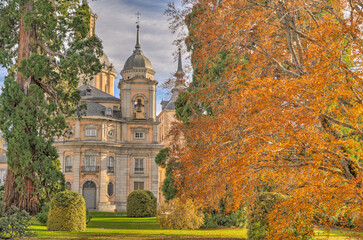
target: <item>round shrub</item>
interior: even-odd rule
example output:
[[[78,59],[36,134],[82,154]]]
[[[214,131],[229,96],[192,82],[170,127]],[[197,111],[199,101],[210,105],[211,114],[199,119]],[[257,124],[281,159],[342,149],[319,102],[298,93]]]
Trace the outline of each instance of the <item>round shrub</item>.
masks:
[[[157,200],[157,199],[151,191],[145,190],[144,190],[150,197],[152,200],[155,206],[155,214],[154,217],[156,214]]]
[[[269,213],[271,213],[275,205],[279,203],[287,197],[278,193],[268,192],[264,192],[259,195],[255,202],[251,212],[248,218],[248,227],[247,225],[248,230],[247,234],[249,239],[257,240],[264,239],[267,235],[268,224],[267,217]]]
[[[71,231],[80,232],[86,230],[86,207],[84,198],[79,194],[75,192],[66,190],[55,195],[50,204],[47,226],[48,230],[55,231]]]
[[[154,217],[156,214],[156,207],[157,209],[156,199],[154,195],[149,191],[145,190],[136,190],[132,192],[128,195],[127,202],[127,216],[130,217]]]
[[[157,219],[161,227],[171,229],[199,229],[203,225],[204,221],[204,216],[203,212],[198,209],[198,208],[190,198],[185,201],[183,201],[178,198],[174,198],[166,203],[162,204],[161,205],[158,212],[158,217]]]

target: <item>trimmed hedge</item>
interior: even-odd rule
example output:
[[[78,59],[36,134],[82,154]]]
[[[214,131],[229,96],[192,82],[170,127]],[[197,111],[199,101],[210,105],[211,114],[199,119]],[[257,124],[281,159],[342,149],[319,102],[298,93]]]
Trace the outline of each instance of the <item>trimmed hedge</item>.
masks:
[[[66,190],[55,195],[50,204],[47,226],[48,230],[55,231],[71,231],[80,232],[86,230],[86,206],[84,198],[79,194],[75,192]]]
[[[270,212],[271,213],[274,208],[274,205],[279,203],[287,197],[279,193],[269,192],[262,192],[258,197],[255,202],[251,212],[248,218],[248,231],[247,233],[248,239],[255,240],[265,239],[268,233],[267,228],[268,230],[268,226],[267,217]]]
[[[127,202],[127,216],[130,217],[154,217],[156,214],[157,202],[156,198],[150,191],[144,190],[136,190],[132,192],[128,195]]]

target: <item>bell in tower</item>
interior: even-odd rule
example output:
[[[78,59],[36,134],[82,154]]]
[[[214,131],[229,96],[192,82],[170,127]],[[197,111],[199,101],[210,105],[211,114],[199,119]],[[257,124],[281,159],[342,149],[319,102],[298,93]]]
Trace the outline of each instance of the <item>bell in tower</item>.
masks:
[[[131,56],[127,59],[121,72],[122,78],[119,83],[120,95],[122,110],[122,116],[123,116],[131,120],[146,120],[150,119],[156,122],[156,86],[158,82],[154,80],[155,71],[153,69],[150,61],[143,53],[141,49],[140,36],[140,27],[138,23],[137,27],[137,31],[135,48]]]

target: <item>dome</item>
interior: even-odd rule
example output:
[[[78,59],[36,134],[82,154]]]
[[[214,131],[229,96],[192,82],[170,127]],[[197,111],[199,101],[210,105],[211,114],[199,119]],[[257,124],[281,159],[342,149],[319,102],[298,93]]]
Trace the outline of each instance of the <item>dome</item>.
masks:
[[[140,50],[135,50],[132,55],[128,58],[124,66],[123,70],[129,70],[135,68],[145,68],[152,69],[152,65],[149,59],[143,55],[142,51]]]
[[[141,49],[140,38],[139,25],[137,25],[137,35],[135,49],[133,52],[133,53],[126,61],[124,67],[122,71],[129,70],[136,68],[145,68],[151,70],[152,70],[152,65],[149,59],[145,56],[144,55]]]
[[[111,65],[111,61],[110,63],[109,59],[105,53],[103,51],[103,55],[99,58],[101,59],[99,59],[101,64],[105,64],[106,66],[110,66]]]

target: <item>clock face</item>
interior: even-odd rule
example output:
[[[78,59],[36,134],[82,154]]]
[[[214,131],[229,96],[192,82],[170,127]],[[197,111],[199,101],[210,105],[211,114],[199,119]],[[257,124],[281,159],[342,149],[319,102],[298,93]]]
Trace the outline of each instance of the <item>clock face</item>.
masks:
[[[114,131],[113,130],[109,130],[108,132],[108,136],[111,137],[115,136],[114,135]]]

